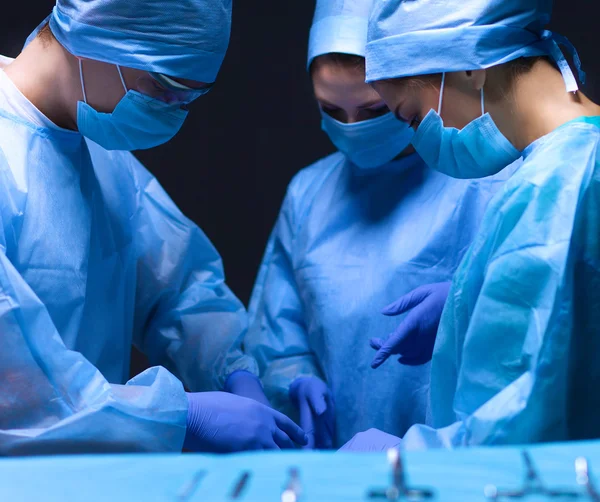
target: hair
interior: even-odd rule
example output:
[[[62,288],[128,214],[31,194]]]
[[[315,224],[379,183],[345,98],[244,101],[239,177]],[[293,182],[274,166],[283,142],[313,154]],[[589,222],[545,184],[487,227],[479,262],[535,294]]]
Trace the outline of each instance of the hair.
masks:
[[[489,69],[490,78],[486,84],[486,90],[491,99],[498,101],[509,99],[510,94],[518,80],[529,73],[538,63],[546,63],[552,65],[558,72],[558,68],[553,60],[547,56],[537,56],[535,57],[522,57]]]
[[[496,101],[509,99],[511,91],[518,80],[529,73],[536,65],[542,62],[552,65],[558,72],[558,67],[550,57],[546,56],[537,56],[535,57],[522,57],[488,69],[488,77],[485,88],[487,94],[491,99]],[[410,88],[421,88],[428,85],[439,85],[442,74],[437,73],[412,77],[405,77],[394,79],[386,79],[382,82],[392,83]]]
[[[310,69],[311,74],[319,67],[326,64],[330,64],[342,68],[365,72],[365,58],[361,56],[350,54],[333,52],[318,56],[311,62]]]
[[[55,38],[50,28],[50,26],[48,22],[47,22],[40,30],[37,35],[37,38],[39,38],[45,46],[46,46],[51,43],[55,40]]]

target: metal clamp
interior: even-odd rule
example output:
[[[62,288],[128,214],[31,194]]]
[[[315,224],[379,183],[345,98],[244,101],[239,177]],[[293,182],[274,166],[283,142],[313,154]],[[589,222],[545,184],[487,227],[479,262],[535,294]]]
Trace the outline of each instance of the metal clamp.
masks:
[[[589,498],[594,502],[600,502],[600,495],[590,477],[589,466],[588,460],[584,457],[578,457],[575,461],[576,480],[578,485],[582,486],[585,490]]]
[[[406,483],[405,474],[402,458],[398,449],[394,448],[387,451],[388,461],[392,469],[392,477],[390,486],[386,490],[379,489],[371,490],[368,494],[368,498],[385,499],[389,501],[396,501],[400,500],[417,501],[427,500],[433,498],[435,494],[433,490],[425,488],[408,487]]]
[[[542,495],[551,498],[578,498],[583,495],[579,492],[567,489],[551,489],[546,487],[539,475],[528,452],[523,449],[522,456],[526,470],[523,486],[521,488],[512,490],[500,490],[494,485],[487,485],[484,489],[484,495],[490,501],[496,501],[505,498],[524,498],[531,495]]]
[[[302,489],[300,481],[299,473],[297,468],[293,467],[289,471],[289,479],[284,490],[281,495],[281,502],[298,502],[300,498]]]

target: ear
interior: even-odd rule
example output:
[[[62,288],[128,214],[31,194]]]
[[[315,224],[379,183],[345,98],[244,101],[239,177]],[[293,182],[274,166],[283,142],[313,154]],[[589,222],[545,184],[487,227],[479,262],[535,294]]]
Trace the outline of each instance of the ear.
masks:
[[[451,74],[452,81],[452,85],[462,91],[467,93],[475,91],[478,92],[484,87],[487,76],[486,70],[471,70],[467,71],[457,72]]]
[[[472,74],[471,79],[473,85],[473,89],[477,91],[481,91],[484,87],[486,82],[487,76],[487,70],[475,70],[470,72]]]

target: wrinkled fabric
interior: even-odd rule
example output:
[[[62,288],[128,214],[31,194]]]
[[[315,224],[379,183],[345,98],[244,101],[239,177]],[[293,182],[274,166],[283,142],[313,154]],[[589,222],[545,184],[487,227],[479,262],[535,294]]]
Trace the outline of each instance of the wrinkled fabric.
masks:
[[[552,0],[376,0],[371,11],[368,29],[368,42],[366,50],[366,82],[386,79],[449,72],[484,69],[511,61],[521,57],[552,56],[561,69],[569,92],[577,90],[577,83],[558,45],[560,43],[572,48],[564,38],[544,29],[549,22],[552,10]]]
[[[482,223],[481,230],[458,270],[442,318],[432,362],[429,427],[414,426],[403,439],[403,448],[449,447],[558,441],[600,437],[600,368],[597,362],[600,345],[600,174],[598,146],[600,142],[600,117],[572,121],[533,143],[524,153],[525,161],[490,204]]]
[[[414,423],[424,423],[429,379],[429,365],[410,367],[391,362],[376,370],[369,368],[374,352],[368,345],[371,337],[393,332],[401,319],[382,316],[381,308],[423,284],[450,280],[475,234],[487,203],[511,169],[506,170],[496,178],[471,181],[452,179],[428,168],[416,154],[393,162],[368,175],[352,166],[341,153],[336,153],[301,171],[291,183],[277,222],[268,244],[250,304],[250,328],[245,340],[245,350],[257,358],[266,394],[277,408],[296,419],[296,411],[289,401],[288,388],[295,378],[313,376],[323,379],[332,391],[336,412],[336,447],[343,445],[357,433],[373,426],[400,437]]]
[[[51,127],[41,127],[0,108],[0,330],[2,337],[0,356],[0,454],[40,454],[103,451],[180,451],[185,434],[187,399],[179,377],[191,391],[219,388],[228,374],[239,368],[256,372],[255,363],[241,353],[234,342],[248,326],[244,308],[225,285],[220,257],[203,232],[182,214],[157,182],[129,152],[108,152],[74,132]],[[147,355],[154,367],[127,382],[132,342]],[[8,78],[3,74],[0,96]],[[20,98],[15,87],[11,99]]]
[[[367,34],[369,14],[373,0],[317,0],[309,38],[307,69],[316,57],[330,53],[341,53],[364,57],[367,40]]]
[[[49,21],[52,32],[59,42],[73,55],[142,70],[164,74],[172,77],[189,79],[209,83],[214,82],[226,53],[230,35],[232,7],[231,0],[179,0],[174,6],[163,0],[57,0]]]

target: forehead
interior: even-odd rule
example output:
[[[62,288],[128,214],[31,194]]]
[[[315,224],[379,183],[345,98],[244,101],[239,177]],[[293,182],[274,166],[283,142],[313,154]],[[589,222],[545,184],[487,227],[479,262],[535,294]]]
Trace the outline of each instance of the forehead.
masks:
[[[337,86],[356,86],[365,85],[365,74],[364,67],[358,67],[338,64],[330,62],[325,63],[316,64],[311,71],[312,78],[315,85]]]

